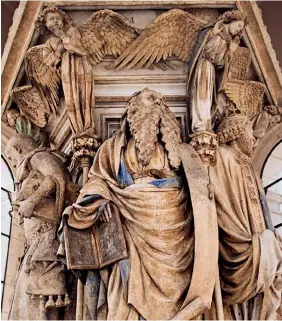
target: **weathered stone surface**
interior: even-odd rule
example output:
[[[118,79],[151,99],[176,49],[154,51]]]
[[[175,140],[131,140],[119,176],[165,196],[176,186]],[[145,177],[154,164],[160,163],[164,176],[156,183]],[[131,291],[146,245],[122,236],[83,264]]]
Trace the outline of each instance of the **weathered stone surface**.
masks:
[[[13,167],[18,188],[15,198],[8,267],[16,267],[25,241],[27,245],[17,280],[15,268],[8,271],[5,286],[3,318],[12,303],[11,318],[32,319],[62,318],[73,319],[191,319],[196,318],[215,319],[273,319],[280,304],[281,290],[281,238],[273,229],[261,183],[256,177],[253,168],[260,169],[270,149],[281,137],[281,101],[282,77],[256,4],[247,2],[230,3],[218,1],[206,4],[198,1],[124,1],[68,2],[29,2],[21,4],[4,53],[2,76],[3,127],[2,145],[5,156]],[[78,284],[70,275],[63,263],[67,263],[79,279]],[[80,182],[83,187],[77,200],[77,185],[71,183],[68,169],[75,183]],[[69,153],[73,160],[66,159],[49,147]],[[63,315],[51,307],[68,306]],[[257,144],[251,165],[254,135]],[[24,229],[18,224],[17,219],[24,220]],[[11,304],[12,290],[15,285],[15,297]],[[61,247],[57,233],[60,222],[63,226],[59,231]]]

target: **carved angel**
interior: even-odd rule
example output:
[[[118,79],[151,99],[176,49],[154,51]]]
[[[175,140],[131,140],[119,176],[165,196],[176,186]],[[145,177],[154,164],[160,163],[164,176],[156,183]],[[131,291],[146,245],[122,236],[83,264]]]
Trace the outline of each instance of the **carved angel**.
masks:
[[[65,98],[65,102],[72,128],[75,133],[81,133],[91,131],[93,123],[92,110],[95,104],[94,95],[94,78],[92,66],[101,62],[105,56],[110,55],[117,57],[128,47],[139,34],[137,30],[120,15],[110,10],[103,10],[93,13],[87,21],[77,28],[73,26],[73,22],[69,16],[55,6],[52,5],[45,8],[38,20],[38,26],[44,31],[48,31],[52,33],[52,37],[48,39],[44,45],[36,46],[29,49],[26,55],[25,64],[27,75],[34,87],[33,94],[39,95],[45,107],[40,102],[38,106],[41,115],[45,114],[56,113],[59,102],[58,88],[61,82]],[[19,109],[24,110],[35,107],[31,101],[23,98],[21,103],[19,103]]]
[[[192,131],[196,132],[206,130],[211,130],[211,110],[215,100],[214,94],[215,90],[215,72],[216,68],[221,68],[228,63],[231,55],[237,48],[239,44],[242,32],[246,25],[247,21],[243,14],[238,11],[228,11],[218,18],[217,22],[208,24],[194,15],[179,9],[173,9],[161,15],[155,19],[115,62],[114,66],[117,70],[125,67],[125,69],[147,67],[161,59],[165,60],[169,57],[173,55],[185,62],[189,60],[188,83],[188,91],[191,96],[190,107],[190,111],[192,123]]]

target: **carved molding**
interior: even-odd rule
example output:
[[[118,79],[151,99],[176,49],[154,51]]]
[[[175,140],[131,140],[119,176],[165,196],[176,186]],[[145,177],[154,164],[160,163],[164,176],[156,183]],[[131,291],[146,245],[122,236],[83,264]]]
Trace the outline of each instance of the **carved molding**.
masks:
[[[188,5],[190,8],[234,8],[234,6],[236,1],[228,0],[223,0],[219,1],[209,0],[201,3],[197,0],[181,0],[177,1],[171,0],[153,0],[155,1],[147,0],[143,1],[139,0],[101,0],[97,0],[94,5],[86,1],[47,1],[44,3],[50,3],[54,4],[58,6],[62,6],[66,10],[94,10],[105,9],[105,8],[114,10],[115,9],[171,9],[177,7],[177,8],[186,9]]]
[[[37,38],[39,34],[35,29],[35,21],[42,7],[43,3],[39,1],[27,1],[26,5],[21,1],[20,12],[14,16],[14,21],[9,33],[8,39],[4,51],[4,55],[5,59],[2,63],[1,86],[2,96],[1,94],[2,112],[3,113],[6,106],[11,103],[11,99],[9,95],[13,87],[17,86],[16,83],[17,81],[23,73],[22,65],[25,53],[29,47]]]
[[[269,155],[269,154],[275,145],[280,141],[282,141],[282,123],[281,123],[269,128],[265,135],[259,142],[258,146],[256,147],[252,156],[252,162],[255,169],[258,174],[261,174],[265,161]]]
[[[266,85],[271,95],[271,97],[275,105],[282,105],[282,74],[277,60],[275,51],[272,46],[271,42],[270,37],[264,24],[262,18],[260,10],[255,2],[249,1],[248,2],[242,1],[237,1],[237,8],[248,16],[249,24],[246,29],[246,33],[251,44],[253,50],[255,54],[257,62],[260,68]]]

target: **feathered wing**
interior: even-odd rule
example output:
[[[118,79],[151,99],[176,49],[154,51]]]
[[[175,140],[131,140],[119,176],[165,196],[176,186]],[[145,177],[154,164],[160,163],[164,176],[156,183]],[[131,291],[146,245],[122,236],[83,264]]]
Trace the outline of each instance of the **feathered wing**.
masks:
[[[251,56],[250,51],[248,48],[244,47],[238,47],[232,55],[230,62],[229,69],[229,73],[228,77],[235,79],[244,80],[246,80],[248,75],[249,68],[251,63]]]
[[[261,106],[262,100],[264,93],[265,88],[263,84],[259,82],[255,81],[230,80],[225,83],[223,88],[225,93],[230,100],[234,103],[237,108],[247,116],[251,117],[256,114]]]
[[[146,68],[150,67],[153,63],[158,62],[162,59],[165,60],[170,56],[174,55],[182,61],[187,61],[190,59],[191,53],[199,32],[207,23],[189,13],[179,9],[173,9],[161,15],[151,22],[142,33],[115,62],[114,67],[118,70],[125,66],[125,69],[146,67]]]
[[[110,10],[100,10],[95,13],[82,25],[77,29],[80,31],[82,43],[89,54],[92,65],[95,65],[101,62],[105,56],[110,55],[116,57],[120,56],[125,50],[137,37],[139,33],[124,17]]]
[[[39,92],[35,87],[29,85],[15,88],[11,93],[11,97],[20,109],[20,113],[32,122],[32,123],[41,128],[45,126],[47,122],[47,116],[49,113],[45,105]]]
[[[60,76],[58,70],[55,68],[46,64],[43,53],[45,45],[39,45],[31,48],[27,51],[25,59],[25,67],[27,75],[31,82],[38,91],[45,105],[46,109],[51,113],[57,113],[57,109],[59,104],[59,99],[58,92],[60,81]]]

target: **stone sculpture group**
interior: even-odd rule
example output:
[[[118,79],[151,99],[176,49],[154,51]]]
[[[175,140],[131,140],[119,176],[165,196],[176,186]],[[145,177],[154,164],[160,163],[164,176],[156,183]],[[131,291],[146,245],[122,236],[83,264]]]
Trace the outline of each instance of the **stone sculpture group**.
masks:
[[[281,106],[263,106],[264,84],[247,78],[251,60],[249,50],[241,45],[241,36],[249,21],[239,10],[226,11],[213,23],[207,23],[198,16],[179,9],[170,10],[160,15],[143,30],[137,29],[121,15],[110,10],[98,10],[83,24],[77,27],[66,13],[54,6],[46,6],[38,19],[38,28],[53,35],[45,43],[31,48],[26,53],[25,66],[30,85],[13,89],[11,95],[25,121],[42,130],[48,123],[48,116],[56,115],[60,101],[60,85],[72,130],[76,152],[83,168],[83,186],[78,196],[79,186],[71,182],[66,155],[49,148],[40,146],[31,133],[27,135],[20,132],[8,141],[5,154],[17,169],[17,190],[12,209],[22,217],[27,244],[20,268],[9,319],[59,319],[74,300],[82,318],[87,320],[106,319],[114,320],[189,319],[271,320],[279,316],[281,305],[282,281],[282,243],[272,224],[265,195],[261,183],[252,166],[250,158],[256,138],[263,136],[260,124],[264,124],[264,133],[275,110],[277,114],[281,114]],[[95,99],[93,66],[99,64],[107,56],[112,56],[117,60],[110,66],[113,70],[157,67],[162,69],[174,67],[168,59],[172,55],[188,64],[187,93],[189,114],[190,142],[182,141],[180,125],[161,93],[145,88],[131,95],[121,120],[121,128],[99,147],[94,127]],[[79,280],[77,298],[69,298],[66,269],[72,270]],[[89,160],[95,154],[92,167]]]

